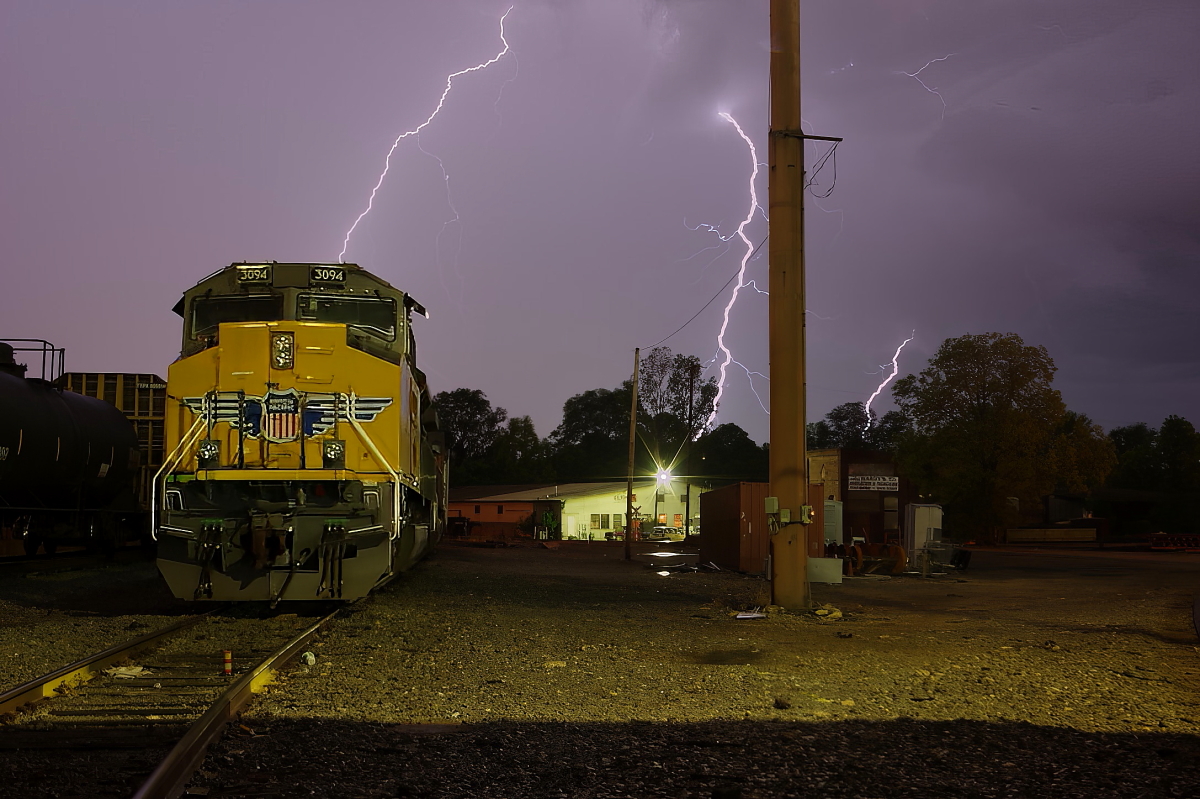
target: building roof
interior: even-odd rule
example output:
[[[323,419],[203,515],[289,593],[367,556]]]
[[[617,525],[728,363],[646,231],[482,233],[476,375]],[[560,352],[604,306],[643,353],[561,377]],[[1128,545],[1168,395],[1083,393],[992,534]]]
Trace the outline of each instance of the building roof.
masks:
[[[550,484],[526,486],[472,486],[450,489],[450,502],[486,501],[491,502],[528,502],[551,499],[563,500],[603,494],[624,494],[628,488],[626,481],[618,482]],[[653,490],[656,481],[652,478],[639,478],[634,481],[635,492],[642,490]]]
[[[451,502],[463,502],[479,499],[490,498],[496,495],[544,488],[546,484],[522,484],[500,485],[468,486],[450,487],[449,496]]]

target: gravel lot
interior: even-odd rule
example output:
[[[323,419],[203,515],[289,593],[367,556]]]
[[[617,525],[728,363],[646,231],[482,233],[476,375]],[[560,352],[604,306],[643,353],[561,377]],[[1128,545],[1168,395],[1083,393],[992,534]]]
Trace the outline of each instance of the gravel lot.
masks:
[[[729,611],[764,603],[764,582],[735,574],[656,574],[658,563],[621,561],[621,548],[595,544],[561,548],[477,549],[447,547],[376,596],[352,607],[315,650],[316,666],[299,669],[261,701],[211,754],[193,791],[226,797],[303,796],[555,797],[1200,796],[1198,656],[1189,609],[1200,578],[1200,557],[1147,554],[976,552],[970,571],[939,578],[862,579],[813,589],[817,601],[838,608],[842,617],[828,622],[810,613],[772,613],[765,620],[735,621]]]
[[[112,559],[61,556],[29,564],[0,563],[0,690],[12,687],[99,650],[146,633],[196,612],[196,608],[171,597],[148,554],[129,550]]]

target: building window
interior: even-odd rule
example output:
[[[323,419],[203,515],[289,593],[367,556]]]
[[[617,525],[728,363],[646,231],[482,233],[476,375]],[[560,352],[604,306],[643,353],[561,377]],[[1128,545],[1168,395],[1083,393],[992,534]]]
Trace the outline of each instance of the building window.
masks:
[[[600,527],[601,515],[599,514],[590,514],[590,525],[592,529],[601,529]]]
[[[662,525],[666,525],[667,521],[667,514],[663,513],[658,515],[658,524]]]
[[[683,514],[674,514],[674,520],[673,525],[678,528],[683,528]]]
[[[622,514],[612,514],[612,519],[613,529],[623,529]]]
[[[600,529],[604,530],[611,529],[610,524],[610,514],[601,514],[601,520]]]
[[[497,513],[498,515],[502,515],[504,511],[504,506],[502,505],[497,505]]]
[[[481,506],[479,505],[475,505],[474,508],[474,513],[477,515],[481,513]]]

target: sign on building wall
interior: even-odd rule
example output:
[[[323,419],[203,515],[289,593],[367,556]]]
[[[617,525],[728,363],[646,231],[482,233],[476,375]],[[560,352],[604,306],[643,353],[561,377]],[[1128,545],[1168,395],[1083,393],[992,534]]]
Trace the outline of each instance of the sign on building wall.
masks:
[[[894,492],[899,490],[898,482],[899,478],[895,476],[863,475],[848,475],[848,490],[890,491]]]

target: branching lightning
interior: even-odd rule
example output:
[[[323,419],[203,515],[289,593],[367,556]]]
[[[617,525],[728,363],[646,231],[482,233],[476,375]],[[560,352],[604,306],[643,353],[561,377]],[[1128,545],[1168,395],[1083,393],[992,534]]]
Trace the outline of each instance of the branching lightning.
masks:
[[[943,105],[941,116],[943,120],[947,106],[945,99],[940,93],[937,87],[930,87],[919,77],[922,72],[933,64],[946,61],[951,57],[959,54],[951,53],[943,57],[932,59],[919,69],[911,73],[901,71],[897,73],[914,79],[928,92],[937,96]]]
[[[510,6],[500,19],[500,38],[503,44],[503,49],[489,60],[468,68],[447,75],[445,87],[433,112],[420,125],[397,136],[386,156],[384,168],[371,192],[366,209],[358,216],[345,235],[342,249],[338,257],[338,262],[342,264],[349,245],[350,238],[361,221],[373,209],[373,202],[390,169],[390,159],[402,140],[417,135],[434,120],[441,110],[452,87],[454,78],[485,69],[498,61],[511,50],[504,33],[505,20],[514,8]]]
[[[899,356],[904,347],[915,338],[915,330],[911,335],[899,345],[891,361],[892,371],[880,384],[865,403],[864,411],[867,417],[867,421],[863,432],[869,431],[871,426],[870,411],[870,406],[875,399],[884,389],[897,375],[899,370],[898,363]],[[880,368],[885,369],[886,365]]]
[[[763,411],[769,416],[770,412],[763,401],[762,397],[758,393],[753,380],[755,376],[760,377],[769,382],[769,377],[761,372],[751,370],[743,364],[735,359],[731,361],[746,372],[750,387]]]
[[[451,225],[457,224],[461,225],[461,216],[454,201],[450,183],[450,177],[443,160],[433,152],[426,150],[422,144],[420,133],[416,137],[417,148],[424,154],[434,159],[437,163],[442,174],[445,188],[447,205],[451,211],[454,217],[445,221],[435,240],[435,263],[441,265],[441,244],[442,236]],[[451,293],[445,283],[445,277],[442,273],[442,286],[449,297]],[[460,232],[458,244],[459,250],[461,252],[462,237]],[[458,258],[457,254],[453,261],[457,273]],[[456,274],[459,280],[461,285],[461,276]]]
[[[753,221],[759,208],[756,187],[756,181],[759,170],[759,163],[754,143],[734,118],[726,112],[720,112],[719,116],[734,126],[738,134],[746,143],[750,151],[752,170],[749,180],[749,187],[751,203],[749,211],[738,227],[736,233],[746,247],[746,251],[741,260],[735,286],[723,313],[723,319],[718,336],[718,348],[725,356],[719,367],[718,388],[711,411],[705,424],[705,428],[711,427],[717,415],[718,406],[723,393],[728,365],[734,360],[732,354],[725,344],[724,339],[729,322],[731,311],[745,282],[744,278],[748,263],[756,248],[745,233],[745,227]]]

